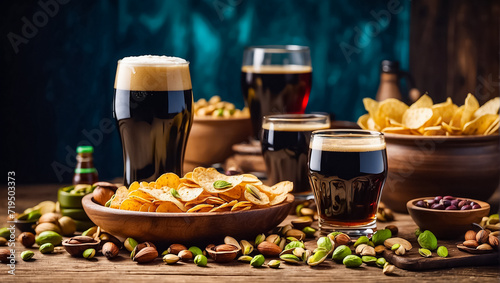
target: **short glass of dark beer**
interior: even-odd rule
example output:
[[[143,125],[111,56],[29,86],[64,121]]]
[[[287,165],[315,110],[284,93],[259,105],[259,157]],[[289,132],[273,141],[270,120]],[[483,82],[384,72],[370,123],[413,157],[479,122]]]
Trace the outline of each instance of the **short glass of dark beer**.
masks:
[[[319,226],[322,233],[328,233],[334,231],[343,232],[352,235],[366,235],[372,233],[376,225],[376,214],[383,186],[387,176],[387,168],[386,145],[383,134],[374,131],[352,130],[325,130],[312,132],[309,153],[309,178],[315,199],[319,216]]]
[[[155,181],[162,173],[171,172],[181,175],[185,149],[193,118],[193,98],[189,67],[189,62],[181,58],[162,56],[149,56],[127,57],[118,61],[115,82],[115,92],[113,104],[113,113],[118,125],[123,150],[124,170],[124,183],[128,185],[135,181]]]
[[[263,120],[261,136],[261,143],[263,156],[265,161],[269,184],[275,184],[282,181],[292,181],[294,185],[293,193],[296,199],[306,199],[312,197],[311,188],[309,184],[308,177],[307,160],[311,133],[316,130],[327,129],[330,127],[330,120],[328,115],[316,114],[277,114],[275,115],[264,116]]]
[[[273,114],[282,114],[286,113],[299,114],[303,114],[308,102],[312,84],[312,72],[310,50],[308,46],[286,45],[269,45],[267,46],[256,46],[248,47],[244,50],[242,67],[241,72],[241,85],[243,94],[250,111],[254,135],[257,139],[261,128],[263,116]]]

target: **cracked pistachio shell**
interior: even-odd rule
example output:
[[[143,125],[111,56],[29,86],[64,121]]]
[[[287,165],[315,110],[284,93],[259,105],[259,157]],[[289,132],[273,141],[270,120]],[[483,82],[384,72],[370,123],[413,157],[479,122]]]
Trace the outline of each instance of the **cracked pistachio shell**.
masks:
[[[363,263],[367,264],[368,265],[375,265],[377,260],[377,258],[373,256],[362,256],[362,259]]]
[[[240,256],[238,259],[238,261],[243,262],[245,262],[250,263],[253,258],[253,257],[246,255],[242,255],[244,256]]]
[[[166,262],[164,263],[171,265],[169,264],[174,264],[178,262],[180,260],[179,256],[178,256],[174,254],[166,254],[163,258],[163,262]]]
[[[242,252],[243,255],[247,255],[252,253],[254,249],[254,248],[248,241],[244,240],[243,239],[240,243],[241,248]]]
[[[293,241],[289,243],[285,246],[285,250],[287,250],[299,247],[301,248],[305,248],[304,244],[302,243],[304,242],[298,241]]]
[[[262,234],[257,235],[255,241],[255,246],[257,246],[265,240],[266,238],[265,234],[262,233]]]
[[[318,249],[312,256],[307,259],[307,264],[310,266],[315,266],[321,263],[327,258],[329,251],[324,249]]]
[[[130,252],[132,252],[135,247],[136,245],[137,247],[138,243],[135,239],[131,238],[127,238],[124,242],[124,247]]]
[[[432,253],[429,249],[421,248],[419,250],[419,254],[423,257],[431,257]]]
[[[95,256],[96,250],[92,248],[88,248],[90,249],[86,249],[83,253],[83,257],[87,259],[91,259]]]
[[[356,248],[358,245],[363,244],[368,244],[369,240],[370,239],[366,236],[362,236],[358,238],[354,244],[354,248]]]
[[[386,262],[385,258],[381,257],[382,258],[378,258],[376,262],[376,265],[379,267],[383,268],[387,261]]]
[[[321,248],[329,252],[330,251],[334,248],[333,247],[331,240],[327,237],[320,237],[317,241],[317,247],[320,248]]]
[[[295,264],[300,262],[301,260],[299,258],[292,254],[283,254],[280,256],[280,260],[281,259],[287,263],[295,263]]]
[[[271,260],[270,262],[269,260],[268,266],[271,268],[276,268],[276,269],[280,267],[281,261],[279,260]]]

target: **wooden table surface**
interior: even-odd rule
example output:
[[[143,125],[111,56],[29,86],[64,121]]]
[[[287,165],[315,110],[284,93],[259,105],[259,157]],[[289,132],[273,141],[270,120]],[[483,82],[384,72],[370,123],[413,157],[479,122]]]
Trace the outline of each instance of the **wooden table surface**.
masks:
[[[8,265],[0,264],[0,282],[59,282],[76,281],[95,282],[124,280],[128,281],[145,282],[151,280],[157,280],[176,282],[236,281],[257,282],[269,282],[284,281],[288,282],[327,281],[374,281],[381,282],[410,280],[423,282],[432,281],[467,282],[499,282],[500,278],[499,266],[463,267],[419,272],[396,269],[393,275],[389,276],[383,275],[382,269],[363,265],[361,268],[350,269],[329,260],[314,268],[304,265],[288,265],[283,263],[280,269],[262,268],[252,268],[247,264],[235,261],[227,264],[216,264],[209,259],[208,267],[203,268],[197,266],[193,263],[179,263],[175,265],[165,265],[159,257],[154,263],[144,264],[138,264],[130,260],[128,251],[122,250],[117,258],[109,261],[101,255],[89,261],[85,259],[72,257],[62,249],[54,254],[44,255],[33,248],[35,260],[27,262],[18,260],[15,267],[15,277],[8,274]],[[21,212],[26,208],[33,206],[43,200],[56,200],[58,185],[30,185],[26,186],[18,186],[16,190],[16,211]],[[417,227],[408,215],[396,214],[396,220],[390,223],[399,227],[400,231],[414,231]],[[0,210],[0,224],[3,228],[6,224],[7,204],[6,189],[1,187]],[[21,252],[26,250],[16,242],[16,255],[19,260]],[[389,223],[379,223],[379,228],[385,227]],[[284,222],[290,221],[294,216],[289,216]]]

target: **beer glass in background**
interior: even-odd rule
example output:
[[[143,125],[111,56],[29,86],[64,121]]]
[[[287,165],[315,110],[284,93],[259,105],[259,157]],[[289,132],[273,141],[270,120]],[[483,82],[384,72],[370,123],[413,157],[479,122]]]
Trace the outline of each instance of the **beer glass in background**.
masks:
[[[243,94],[250,111],[254,136],[258,139],[262,123],[262,119],[263,115],[290,113],[300,114],[304,112],[307,105],[312,83],[312,71],[310,53],[309,47],[292,45],[272,45],[268,46],[259,46],[249,47],[244,50],[241,77],[241,85]]]
[[[128,185],[135,181],[154,181],[162,174],[166,172],[174,172],[181,177],[185,149],[193,118],[193,98],[189,67],[189,63],[180,57],[150,56],[127,57],[118,61],[115,82],[115,92],[113,106],[114,116],[118,124],[123,150],[124,168],[124,183]]]
[[[275,115],[264,116],[263,120],[261,138],[262,151],[266,166],[269,184],[272,185],[282,181],[292,181],[294,185],[293,193],[297,199],[306,199],[312,196],[308,178],[307,160],[311,133],[315,130],[326,129],[330,128],[330,121],[329,116],[318,114],[279,114]]]
[[[332,231],[338,231],[353,235],[364,235],[372,233],[376,225],[376,214],[383,186],[387,176],[387,167],[386,146],[383,134],[378,132],[358,130],[325,130],[312,132],[309,154],[309,176],[315,199],[319,216],[319,226],[322,233],[328,233]]]

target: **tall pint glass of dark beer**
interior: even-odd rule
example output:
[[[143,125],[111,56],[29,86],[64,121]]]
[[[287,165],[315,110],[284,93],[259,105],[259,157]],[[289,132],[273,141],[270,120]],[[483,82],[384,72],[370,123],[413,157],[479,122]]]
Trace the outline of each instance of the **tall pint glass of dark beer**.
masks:
[[[185,148],[192,123],[193,115],[193,98],[189,67],[189,62],[181,58],[162,56],[139,56],[137,57],[127,57],[118,61],[115,82],[115,92],[113,105],[114,116],[117,121],[123,149],[124,171],[124,182],[127,186],[134,181],[153,181],[165,172],[173,172],[181,176]]]
[[[383,134],[378,132],[357,130],[326,130],[312,132],[309,154],[309,178],[315,197],[319,218],[319,226],[322,233],[328,233],[332,231],[338,231],[353,235],[363,235],[372,233],[376,225],[376,214],[383,186],[387,176],[387,167],[386,146]]]
[[[254,134],[257,139],[261,128],[263,116],[273,114],[282,114],[286,113],[297,114],[303,114],[308,102],[312,84],[312,71],[310,53],[309,47],[292,45],[270,45],[268,46],[257,46],[249,47],[244,50],[243,61],[241,72],[241,85],[243,94],[250,111]]]

